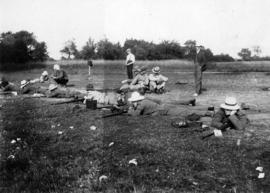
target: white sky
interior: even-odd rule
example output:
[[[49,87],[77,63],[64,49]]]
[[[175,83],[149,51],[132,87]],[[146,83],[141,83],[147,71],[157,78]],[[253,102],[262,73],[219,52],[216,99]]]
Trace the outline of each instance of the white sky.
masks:
[[[197,42],[212,50],[214,54],[227,53],[236,58],[238,52],[243,48],[251,48],[256,45],[260,46],[262,50],[262,55],[270,55],[270,0],[157,0],[67,0],[0,0],[0,32],[27,30],[34,33],[39,41],[44,41],[47,43],[49,55],[57,59],[61,56],[59,50],[62,49],[66,41],[74,38],[79,49],[85,44],[89,37],[93,38],[97,41],[105,37],[114,42],[118,41],[122,44],[127,38],[143,39],[157,43],[163,40],[176,40],[182,45],[186,40],[191,39],[197,40]]]

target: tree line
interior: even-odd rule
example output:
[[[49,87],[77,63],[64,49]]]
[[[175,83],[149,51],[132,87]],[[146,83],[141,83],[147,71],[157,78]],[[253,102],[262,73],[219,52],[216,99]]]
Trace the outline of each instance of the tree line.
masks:
[[[134,39],[127,39],[122,46],[119,42],[114,43],[105,38],[98,41],[97,42],[90,37],[81,49],[78,49],[75,40],[68,40],[60,51],[62,54],[62,59],[83,59],[87,60],[92,59],[97,59],[114,60],[125,59],[126,56],[125,51],[127,48],[131,48],[136,57],[137,60],[155,60],[178,59],[192,59],[194,56],[194,49],[197,44],[196,40],[188,40],[182,45],[176,41],[163,40],[159,43],[149,42],[144,40]],[[6,69],[10,68],[14,70],[25,67],[26,63],[31,61],[35,62],[39,61],[50,60],[47,50],[47,44],[43,41],[39,42],[33,33],[26,31],[13,32],[5,32],[0,34],[0,69]],[[253,46],[253,56],[251,50],[247,48],[243,48],[238,54],[244,61],[255,60],[270,60],[270,57],[260,57],[261,51],[260,46]],[[210,48],[205,48],[205,54],[208,61],[223,62],[227,62],[234,61],[234,58],[227,54],[214,55]]]
[[[192,52],[187,53],[190,48],[194,48],[197,44],[195,40],[187,40],[182,47],[177,41],[171,41],[165,40],[159,43],[147,42],[149,41],[134,39],[126,39],[122,47],[120,43],[112,43],[106,38],[96,42],[93,39],[89,38],[85,45],[79,50],[76,45],[75,40],[68,40],[65,44],[64,48],[59,51],[63,54],[62,59],[97,59],[114,60],[125,59],[125,50],[130,47],[138,60],[155,60],[178,59],[191,59]],[[214,55],[210,49],[206,47],[205,51],[206,57],[208,61],[235,61],[232,57],[227,54]]]

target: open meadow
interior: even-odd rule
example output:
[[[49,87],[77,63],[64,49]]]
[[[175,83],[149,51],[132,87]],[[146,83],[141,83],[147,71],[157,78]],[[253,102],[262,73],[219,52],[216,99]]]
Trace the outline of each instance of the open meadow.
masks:
[[[270,91],[262,91],[263,87],[270,87],[270,62],[242,62],[237,63],[225,63],[211,64],[208,69],[203,75],[203,94],[196,98],[198,106],[213,106],[217,109],[227,96],[236,96],[239,102],[247,104],[250,108],[246,111],[251,123],[245,131],[232,130],[225,132],[221,138],[212,137],[202,140],[201,134],[196,127],[178,129],[171,126],[172,121],[182,116],[130,117],[124,115],[106,118],[102,118],[103,112],[99,110],[88,110],[81,104],[72,104],[52,105],[50,100],[24,98],[8,99],[1,99],[0,128],[0,192],[45,192],[56,193],[60,192],[85,193],[91,192],[156,193],[218,192],[231,193],[245,193],[270,192]],[[120,87],[120,82],[126,78],[126,71],[123,61],[108,62],[100,61],[94,62],[91,79],[88,79],[88,68],[85,61],[78,61],[63,67],[69,75],[70,80],[69,84],[77,88],[84,89],[87,83],[92,82],[97,89],[111,89]],[[165,101],[187,98],[191,97],[194,92],[194,86],[193,67],[190,61],[171,61],[137,62],[141,66],[148,66],[148,72],[151,73],[151,67],[157,64],[161,66],[161,73],[168,77],[167,92],[162,95],[152,95]],[[40,68],[15,72],[0,72],[0,76],[6,76],[11,81],[18,84],[23,79],[38,78],[43,70],[47,70],[52,73],[52,61]],[[264,178],[258,178],[259,172],[255,170],[259,166],[263,167]],[[133,159],[137,159],[137,165],[128,163]],[[205,120],[206,124],[211,120]]]

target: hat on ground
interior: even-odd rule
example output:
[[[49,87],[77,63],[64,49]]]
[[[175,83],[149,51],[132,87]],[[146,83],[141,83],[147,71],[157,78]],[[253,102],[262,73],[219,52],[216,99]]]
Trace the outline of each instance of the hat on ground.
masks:
[[[144,99],[145,97],[140,94],[140,93],[136,91],[137,92],[134,92],[132,93],[130,98],[127,100],[130,102],[134,102],[139,101]]]
[[[220,107],[226,110],[239,110],[240,108],[240,106],[238,105],[235,97],[226,97],[225,102],[226,103],[221,104]]]
[[[49,86],[49,90],[52,91],[56,89],[57,87],[58,86],[54,84],[50,84]]]
[[[24,88],[28,83],[29,85],[29,81],[23,80],[22,79],[20,88]]]
[[[42,76],[48,76],[48,72],[47,71],[43,71]]]
[[[53,67],[54,70],[60,70],[60,66],[57,64],[56,63]]]
[[[152,71],[154,73],[160,73],[160,68],[161,67],[157,66],[153,68]]]
[[[94,90],[94,88],[93,84],[90,84],[90,83],[86,85],[86,91],[90,91]]]

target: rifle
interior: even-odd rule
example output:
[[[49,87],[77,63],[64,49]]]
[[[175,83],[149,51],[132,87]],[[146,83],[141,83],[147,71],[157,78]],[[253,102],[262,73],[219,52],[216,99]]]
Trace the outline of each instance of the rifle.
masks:
[[[106,115],[103,115],[102,118],[104,118],[116,116],[121,115],[127,113],[127,111],[121,111],[119,112]]]
[[[51,105],[55,105],[66,104],[77,102],[82,102],[86,99],[82,98],[77,98],[75,99],[74,99],[67,101],[60,102],[56,103],[52,103]]]

